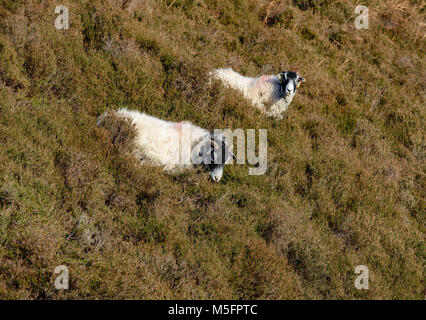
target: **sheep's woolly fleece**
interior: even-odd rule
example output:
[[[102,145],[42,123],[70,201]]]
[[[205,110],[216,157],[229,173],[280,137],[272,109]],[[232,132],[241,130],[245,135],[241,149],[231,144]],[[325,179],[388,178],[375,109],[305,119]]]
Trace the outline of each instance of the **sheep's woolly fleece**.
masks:
[[[230,68],[226,68],[224,69],[217,69],[211,72],[210,76],[221,81],[228,87],[238,90],[256,107],[261,111],[268,116],[279,118],[282,118],[282,113],[286,111],[293,99],[294,93],[285,97],[278,77],[274,75],[263,75],[257,78],[247,77],[239,74]]]
[[[121,109],[116,112],[117,116],[124,118],[129,119],[134,126],[136,131],[134,155],[139,159],[147,160],[154,165],[161,166],[167,171],[171,173],[192,166],[191,153],[192,148],[199,142],[210,137],[210,132],[186,121],[182,122],[173,122],[167,121],[136,111],[125,109]],[[185,148],[185,142],[188,142],[188,152],[181,152],[181,148]]]

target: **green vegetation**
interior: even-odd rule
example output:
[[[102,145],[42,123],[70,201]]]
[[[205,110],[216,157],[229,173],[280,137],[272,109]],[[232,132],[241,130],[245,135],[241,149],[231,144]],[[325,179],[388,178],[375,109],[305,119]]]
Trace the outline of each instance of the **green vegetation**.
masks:
[[[355,30],[353,23],[357,1],[299,0],[268,1],[264,0],[164,0],[64,1],[70,12],[70,30],[56,30],[54,25],[56,1],[26,1],[0,0],[0,298],[61,299],[73,298],[202,299],[424,299],[425,233],[425,54],[424,3],[419,0],[363,1],[370,9],[370,30]],[[171,177],[159,169],[140,164],[128,153],[133,132],[124,122],[110,121],[105,128],[96,128],[96,117],[105,111],[123,106],[173,121],[189,120],[203,128],[268,129],[268,171],[263,176],[248,176],[248,165],[227,166],[221,183],[214,183],[198,168]],[[292,69],[306,78],[283,120],[268,119],[233,91],[206,80],[209,69],[226,66],[252,76]],[[62,263],[70,270],[70,290],[56,291],[53,270]],[[355,290],[356,265],[368,265],[370,272],[370,290]]]

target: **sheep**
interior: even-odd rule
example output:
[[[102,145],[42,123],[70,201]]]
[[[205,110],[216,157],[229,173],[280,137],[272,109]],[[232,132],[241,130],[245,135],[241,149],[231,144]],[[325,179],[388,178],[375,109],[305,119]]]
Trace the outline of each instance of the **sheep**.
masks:
[[[282,114],[289,106],[300,84],[306,80],[302,77],[299,77],[297,73],[292,71],[284,71],[276,75],[263,75],[257,78],[247,77],[239,74],[230,68],[217,69],[209,73],[213,79],[221,80],[227,86],[240,91],[255,106],[268,116],[282,119]]]
[[[224,166],[232,161],[231,159],[236,159],[235,155],[230,151],[230,147],[226,138],[222,133],[212,133],[186,121],[180,122],[172,122],[163,120],[134,110],[129,110],[124,108],[114,112],[117,117],[130,120],[130,121],[136,131],[133,153],[135,157],[143,162],[147,161],[156,166],[161,166],[166,171],[172,174],[195,165],[200,165],[209,170],[212,180],[218,182],[222,178]],[[105,113],[98,118],[97,127],[101,126],[107,114]]]

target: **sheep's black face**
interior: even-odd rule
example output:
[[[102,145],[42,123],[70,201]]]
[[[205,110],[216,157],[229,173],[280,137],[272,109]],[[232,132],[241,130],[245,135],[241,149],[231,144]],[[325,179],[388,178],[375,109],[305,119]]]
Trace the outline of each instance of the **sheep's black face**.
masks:
[[[301,83],[305,81],[305,79],[301,77],[299,77],[297,73],[292,71],[284,71],[277,75],[282,89],[283,94],[287,97],[292,96],[296,93],[296,92]]]
[[[224,165],[230,162],[231,159],[236,159],[232,152],[229,150],[229,146],[228,142],[225,137],[221,134],[212,134],[203,141],[198,155],[202,165],[208,170],[213,181],[219,181],[222,177],[223,173]]]

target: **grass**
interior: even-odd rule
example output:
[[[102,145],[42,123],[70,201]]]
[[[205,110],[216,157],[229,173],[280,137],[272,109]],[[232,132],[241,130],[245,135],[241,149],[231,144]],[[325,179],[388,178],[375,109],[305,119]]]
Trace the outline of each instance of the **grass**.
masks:
[[[420,1],[365,1],[370,13],[370,30],[356,30],[353,25],[356,1],[256,1],[252,0],[138,1],[68,1],[70,30],[54,29],[56,1],[1,1],[0,6],[0,299],[136,298],[146,299],[425,299],[425,175],[424,88],[425,80],[424,4]],[[129,154],[133,133],[125,123],[112,121],[97,129],[96,118],[105,111],[121,107],[139,110],[172,121],[189,120],[204,128],[268,129],[268,169],[264,176],[248,176],[248,165],[227,166],[221,184],[210,183],[208,175],[196,169],[170,177],[160,169],[140,164]],[[291,69],[307,78],[282,121],[266,118],[236,93],[207,81],[207,72],[214,68],[227,66],[251,76]],[[70,270],[70,290],[59,291],[54,288],[54,268],[64,263]],[[367,265],[370,272],[370,290],[355,290],[355,266]]]

